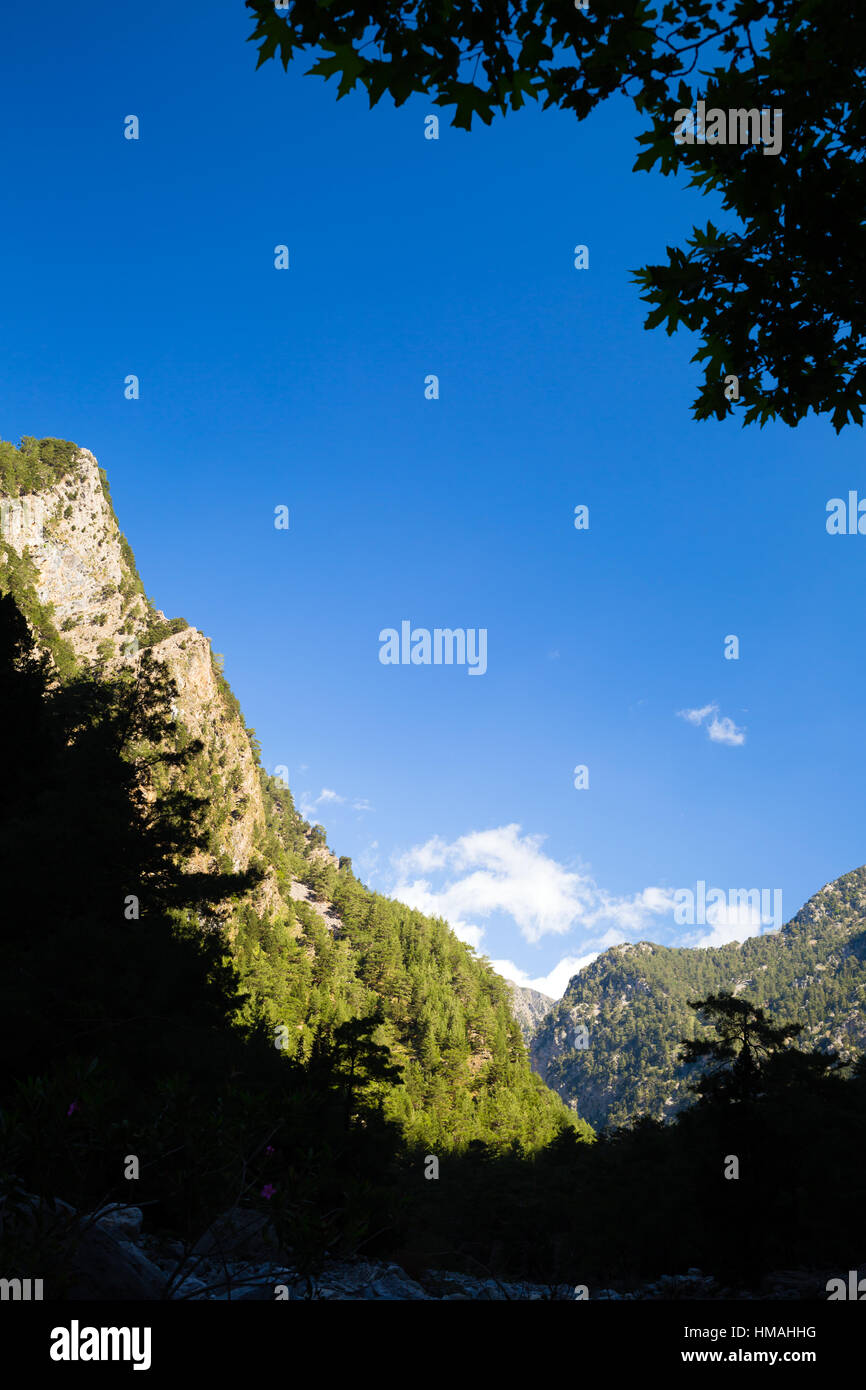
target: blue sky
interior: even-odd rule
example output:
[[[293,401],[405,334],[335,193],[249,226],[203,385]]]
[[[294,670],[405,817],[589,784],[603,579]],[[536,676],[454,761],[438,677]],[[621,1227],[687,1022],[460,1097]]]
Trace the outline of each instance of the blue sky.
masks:
[[[142,9],[103,4],[5,15],[1,164],[7,206],[0,231],[0,435],[59,435],[92,449],[109,473],[115,505],[155,602],[209,634],[272,769],[284,764],[297,802],[371,885],[451,918],[463,936],[510,973],[559,994],[576,965],[615,940],[739,940],[762,925],[731,910],[686,927],[674,921],[673,894],[697,886],[782,890],[785,920],[822,884],[862,863],[865,538],[826,534],[827,500],[865,487],[862,433],[808,420],[797,429],[691,422],[696,341],[646,332],[632,268],[655,260],[718,209],[669,179],[631,172],[640,125],[627,102],[609,103],[585,123],[530,109],[468,134],[441,124],[439,141],[424,139],[427,100],[369,110],[360,93],[336,103],[335,86],[270,63],[257,73],[244,5],[185,9],[160,1]],[[487,629],[488,668],[381,664],[379,633],[406,620],[418,628]],[[589,246],[589,270],[574,270],[574,245]],[[140,117],[140,140],[123,139],[126,115]],[[723,659],[726,635],[740,637],[740,660]],[[140,377],[140,400],[123,398],[127,374]],[[589,506],[589,530],[574,530],[575,505]],[[289,246],[290,269],[274,269],[276,245]],[[290,508],[289,530],[274,529],[276,506]],[[428,374],[439,376],[439,400],[424,399]],[[576,765],[589,767],[589,788],[573,787]]]

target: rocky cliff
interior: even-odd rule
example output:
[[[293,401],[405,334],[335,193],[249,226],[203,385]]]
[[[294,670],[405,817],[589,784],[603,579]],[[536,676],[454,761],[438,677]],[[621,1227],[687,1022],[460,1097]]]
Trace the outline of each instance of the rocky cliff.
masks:
[[[511,996],[512,1012],[521,1029],[525,1041],[529,1044],[538,1026],[555,1002],[553,998],[529,988],[520,986],[510,980],[506,980]]]
[[[98,667],[110,673],[124,667],[135,668],[147,648],[166,666],[178,689],[174,710],[178,735],[202,740],[205,748],[199,765],[207,771],[207,791],[215,803],[211,852],[190,865],[198,870],[219,867],[238,872],[249,868],[265,825],[261,778],[249,734],[205,635],[178,618],[170,620],[147,600],[132,552],[118,525],[105,473],[90,450],[71,446],[62,464],[54,463],[55,480],[34,491],[18,479],[3,478],[0,511],[0,585],[15,595],[37,633],[41,646],[52,654],[60,671]],[[258,906],[280,907],[273,875],[268,873],[254,897]]]
[[[35,588],[40,603],[50,608],[52,621],[80,660],[112,659],[144,639],[155,615],[147,603],[132,555],[119,530],[106,481],[92,453],[82,448],[74,453],[65,472],[46,489],[5,497],[2,508],[2,539],[21,556],[27,552],[36,572]]]

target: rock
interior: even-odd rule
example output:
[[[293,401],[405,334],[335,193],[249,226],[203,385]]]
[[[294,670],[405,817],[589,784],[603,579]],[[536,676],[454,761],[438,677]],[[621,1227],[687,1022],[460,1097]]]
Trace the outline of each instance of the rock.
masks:
[[[100,1224],[94,1223],[80,1232],[71,1256],[68,1295],[70,1299],[156,1300],[160,1298],[166,1281],[165,1274],[140,1251],[132,1242],[116,1238]]]
[[[7,1198],[0,1200],[0,1237],[12,1238],[16,1236],[28,1240],[52,1233],[63,1233],[76,1213],[74,1207],[56,1197],[49,1199],[37,1197],[33,1194],[23,1193],[15,1202]]]
[[[199,630],[186,627],[171,633],[164,613],[149,610],[129,548],[121,534],[97,459],[88,449],[78,449],[69,469],[50,486],[3,501],[3,538],[20,554],[27,552],[35,568],[34,589],[39,600],[53,609],[52,620],[79,661],[90,663],[107,647],[109,670],[133,669],[142,661],[146,643],[156,637],[155,649],[177,685],[174,717],[184,723],[192,736],[204,739],[211,758],[231,774],[234,796],[225,825],[218,830],[219,853],[227,855],[235,872],[248,868],[265,814],[257,763],[243,720],[227,715],[209,641]],[[272,866],[249,899],[257,910],[286,911]],[[202,872],[211,866],[211,855],[203,852],[192,857],[191,868]]]
[[[260,1284],[229,1293],[217,1296],[221,1299],[230,1297],[230,1301],[274,1301],[276,1284],[282,1282],[287,1284],[286,1280],[275,1280],[273,1284]]]
[[[141,1208],[119,1204],[112,1204],[95,1214],[95,1219],[101,1227],[116,1237],[129,1240],[134,1240],[140,1235],[143,1218]]]
[[[106,1211],[107,1222],[91,1217],[79,1218],[73,1207],[57,1198],[49,1200],[27,1194],[11,1211],[7,1204],[0,1214],[0,1226],[4,1235],[12,1236],[33,1249],[33,1257],[45,1261],[46,1296],[85,1299],[159,1299],[165,1280],[163,1273],[128,1240],[118,1238],[111,1228],[110,1214]]]
[[[505,979],[510,993],[511,1011],[520,1028],[527,1046],[530,1044],[533,1035],[541,1021],[554,1006],[556,1002],[553,998],[532,989],[520,986],[509,979]]]
[[[388,1266],[383,1276],[375,1280],[369,1287],[369,1292],[360,1296],[364,1297],[396,1301],[419,1300],[428,1300],[429,1296],[423,1288],[398,1267]]]
[[[197,1255],[210,1255],[225,1261],[242,1257],[261,1259],[276,1259],[279,1254],[279,1241],[272,1225],[264,1214],[249,1209],[235,1208],[217,1218],[195,1245],[192,1254]]]
[[[203,1280],[192,1275],[188,1275],[173,1287],[171,1295],[172,1299],[181,1300],[188,1299],[208,1289],[208,1284]]]

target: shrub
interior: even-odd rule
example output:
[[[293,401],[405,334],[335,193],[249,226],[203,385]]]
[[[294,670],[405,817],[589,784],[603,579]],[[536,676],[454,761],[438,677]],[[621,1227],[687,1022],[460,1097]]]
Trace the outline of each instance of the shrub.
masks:
[[[42,490],[53,485],[73,468],[78,452],[78,446],[71,442],[50,438],[38,440],[32,437],[23,436],[19,448],[9,442],[0,440],[0,488],[6,495],[15,496]]]

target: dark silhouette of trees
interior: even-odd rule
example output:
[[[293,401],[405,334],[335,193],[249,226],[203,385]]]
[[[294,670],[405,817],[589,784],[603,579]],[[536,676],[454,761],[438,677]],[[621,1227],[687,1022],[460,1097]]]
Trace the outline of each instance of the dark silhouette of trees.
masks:
[[[755,1100],[771,1086],[784,1082],[803,1081],[807,1075],[822,1076],[837,1064],[833,1056],[821,1053],[809,1054],[789,1050],[788,1043],[802,1033],[802,1025],[789,1023],[774,1027],[766,1018],[763,1010],[746,999],[738,998],[726,991],[689,1004],[715,1031],[716,1037],[683,1041],[681,1055],[686,1064],[702,1064],[706,1069],[688,1088],[702,1098],[730,1102]]]

